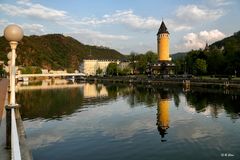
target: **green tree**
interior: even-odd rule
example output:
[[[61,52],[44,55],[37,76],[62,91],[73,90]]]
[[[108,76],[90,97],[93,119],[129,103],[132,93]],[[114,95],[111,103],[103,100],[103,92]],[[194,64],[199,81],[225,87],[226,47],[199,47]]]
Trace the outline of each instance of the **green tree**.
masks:
[[[141,54],[141,55],[138,56],[138,60],[136,64],[136,67],[139,73],[144,74],[146,70],[147,65],[148,61],[147,63],[147,59],[146,55]]]
[[[42,72],[40,67],[30,66],[28,66],[26,67],[22,69],[21,68],[21,73],[24,74],[41,74]]]
[[[110,63],[107,68],[106,71],[108,76],[109,75],[117,75],[118,73],[118,68],[116,63]]]
[[[98,68],[96,71],[97,76],[98,75],[101,75],[103,71],[102,69]]]
[[[153,63],[157,62],[158,57],[157,54],[151,51],[147,51],[145,54],[146,59],[148,63]]]
[[[135,52],[131,52],[129,57],[130,63],[130,65],[134,72],[135,72],[136,68],[137,57],[137,53]]]
[[[195,62],[193,69],[194,67],[194,74],[197,74],[202,75],[206,73],[207,73],[207,65],[206,60],[202,59],[197,59]]]
[[[208,74],[223,74],[223,72],[225,68],[226,64],[223,53],[219,50],[219,49],[215,48],[211,50],[210,51],[207,58],[207,70]]]
[[[121,69],[123,70],[119,69],[118,73],[120,74],[118,75],[124,75],[122,76],[129,75],[131,72],[130,68],[126,67],[126,68]]]
[[[184,58],[180,58],[176,60],[174,60],[175,66],[175,70],[177,74],[181,74],[185,73],[186,69],[186,63]]]

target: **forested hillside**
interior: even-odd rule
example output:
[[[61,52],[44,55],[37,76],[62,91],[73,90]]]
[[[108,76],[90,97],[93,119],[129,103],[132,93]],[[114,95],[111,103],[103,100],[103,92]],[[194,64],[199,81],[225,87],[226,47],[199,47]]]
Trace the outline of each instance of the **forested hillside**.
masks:
[[[47,69],[69,69],[71,70],[78,69],[79,63],[85,58],[113,59],[120,59],[124,57],[122,54],[115,50],[104,47],[85,45],[71,37],[58,34],[48,34],[50,35],[36,36],[25,36],[19,44],[17,50],[17,64],[23,66],[38,66]],[[10,46],[4,37],[0,37],[0,60],[7,62],[7,54],[10,50]]]

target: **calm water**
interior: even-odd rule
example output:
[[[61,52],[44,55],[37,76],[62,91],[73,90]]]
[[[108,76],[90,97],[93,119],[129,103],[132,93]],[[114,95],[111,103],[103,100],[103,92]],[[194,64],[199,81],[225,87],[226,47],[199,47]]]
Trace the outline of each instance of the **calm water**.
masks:
[[[240,95],[238,92],[220,91],[193,89],[187,92],[183,92],[181,88],[165,88],[133,86],[93,84],[79,84],[79,87],[43,90],[19,90],[17,97],[18,103],[22,104],[21,111],[27,136],[27,141],[32,151],[33,156],[35,160],[125,160],[181,160],[192,159],[196,160],[211,159],[240,159]]]

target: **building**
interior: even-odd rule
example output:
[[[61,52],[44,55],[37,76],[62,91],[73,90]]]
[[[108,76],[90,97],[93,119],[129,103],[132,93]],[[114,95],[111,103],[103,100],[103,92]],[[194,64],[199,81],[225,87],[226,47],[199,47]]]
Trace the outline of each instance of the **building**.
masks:
[[[110,63],[115,63],[120,64],[120,60],[114,60],[98,59],[84,59],[82,63],[80,64],[79,68],[80,72],[86,74],[84,75],[91,76],[89,75],[95,76],[96,74],[97,69],[101,69],[102,71],[101,75],[105,75],[106,73],[107,68]]]
[[[157,63],[151,64],[151,73],[153,74],[157,74],[166,75],[173,74],[174,69],[175,65],[171,60],[172,60],[170,56],[169,49],[169,33],[165,24],[163,20],[158,31],[157,36],[157,45],[158,61]]]

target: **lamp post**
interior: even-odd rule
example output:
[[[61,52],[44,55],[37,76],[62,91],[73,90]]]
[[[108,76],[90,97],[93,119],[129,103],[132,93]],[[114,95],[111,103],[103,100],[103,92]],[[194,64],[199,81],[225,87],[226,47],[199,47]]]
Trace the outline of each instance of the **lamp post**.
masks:
[[[10,60],[11,62],[10,67],[11,65],[10,74],[10,106],[16,106],[15,95],[15,79],[16,73],[15,64],[16,54],[16,50],[18,43],[23,37],[23,30],[18,26],[14,24],[7,26],[4,30],[4,37],[9,41],[11,49],[12,50],[10,55],[8,57],[12,60]]]
[[[8,26],[4,29],[4,37],[9,41],[11,49],[11,52],[8,53],[9,62],[9,70],[10,88],[10,101],[9,105],[6,106],[6,148],[10,149],[12,146],[12,144],[14,141],[12,143],[11,139],[12,135],[13,135],[11,131],[13,126],[12,123],[12,113],[14,113],[15,112],[11,112],[17,105],[15,99],[15,79],[16,73],[15,64],[16,54],[16,50],[18,43],[23,37],[23,30],[18,26],[13,24]]]

